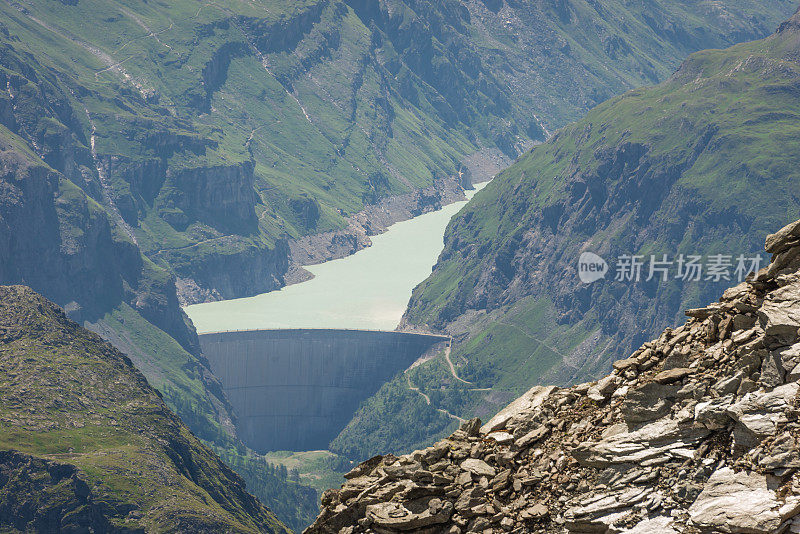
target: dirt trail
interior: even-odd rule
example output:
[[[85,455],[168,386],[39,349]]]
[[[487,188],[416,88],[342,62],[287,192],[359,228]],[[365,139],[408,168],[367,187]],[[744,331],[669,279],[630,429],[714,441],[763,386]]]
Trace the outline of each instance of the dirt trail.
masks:
[[[123,13],[134,21],[134,22],[148,33],[145,37],[151,37],[159,44],[170,50],[173,50],[171,46],[161,41],[158,36],[172,29],[174,25],[171,20],[168,27],[158,32],[151,30],[143,20],[130,10],[121,7],[120,9]],[[120,50],[136,39],[124,44]]]
[[[425,399],[427,405],[431,405],[430,397],[412,384],[409,375],[406,373],[407,384],[410,390],[415,392],[420,395]],[[439,412],[453,419],[458,421],[463,424],[466,420],[455,415],[451,413],[446,410],[439,408],[434,408]]]
[[[473,383],[465,380],[459,377],[457,373],[454,365],[451,359],[450,360],[451,348],[452,342],[448,342],[447,346],[445,350],[444,355],[452,375],[455,379],[465,384],[470,385],[474,385]]]

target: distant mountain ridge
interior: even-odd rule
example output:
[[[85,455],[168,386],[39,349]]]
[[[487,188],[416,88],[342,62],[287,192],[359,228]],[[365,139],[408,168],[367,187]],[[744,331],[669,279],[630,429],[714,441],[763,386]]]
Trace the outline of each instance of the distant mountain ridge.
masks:
[[[348,230],[353,215],[384,198],[426,189],[426,193],[409,199],[415,211],[429,210],[458,197],[451,184],[469,183],[469,155],[496,151],[512,158],[553,129],[581,115],[589,107],[626,89],[663,78],[690,52],[762,36],[778,23],[791,2],[783,0],[767,11],[755,1],[685,7],[669,2],[653,2],[645,9],[613,1],[516,2],[342,1],[329,0],[230,2],[223,7],[187,0],[165,4],[86,1],[60,3],[18,0],[0,9],[10,78],[2,97],[6,127],[109,212],[122,232],[135,240],[148,259],[176,275],[183,302],[239,297],[275,289],[283,285],[291,264],[289,241],[313,234]],[[33,114],[26,81],[47,80],[54,108]],[[350,252],[364,245],[361,240],[345,239],[341,250]]]

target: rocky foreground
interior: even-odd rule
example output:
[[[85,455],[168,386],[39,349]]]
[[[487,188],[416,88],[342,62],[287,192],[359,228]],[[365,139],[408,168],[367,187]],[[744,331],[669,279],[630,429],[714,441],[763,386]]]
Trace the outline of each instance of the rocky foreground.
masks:
[[[598,381],[568,388],[535,387],[482,426],[475,419],[435,446],[400,457],[390,455],[372,458],[349,473],[344,487],[324,493],[322,514],[305,533],[486,532],[698,533],[703,532],[756,533],[800,532],[800,472],[798,395],[800,388],[800,225],[799,220],[767,238],[766,250],[774,255],[771,264],[741,284],[726,291],[720,301],[705,308],[687,311],[688,322],[637,349],[629,358],[615,362],[613,373]]]

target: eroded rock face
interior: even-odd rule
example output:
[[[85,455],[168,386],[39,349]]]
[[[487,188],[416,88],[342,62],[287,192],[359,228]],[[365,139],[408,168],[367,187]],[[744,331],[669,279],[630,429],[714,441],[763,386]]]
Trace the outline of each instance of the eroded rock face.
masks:
[[[717,303],[687,312],[687,324],[661,335],[614,365],[613,373],[597,382],[568,388],[535,387],[481,427],[475,419],[433,447],[404,456],[376,458],[357,468],[342,489],[326,493],[320,518],[306,531],[312,534],[340,532],[471,532],[622,533],[635,534],[800,532],[800,382],[800,345],[800,242],[797,238],[799,223],[795,223],[768,238],[768,250],[775,252],[772,264],[739,286],[729,289]]]

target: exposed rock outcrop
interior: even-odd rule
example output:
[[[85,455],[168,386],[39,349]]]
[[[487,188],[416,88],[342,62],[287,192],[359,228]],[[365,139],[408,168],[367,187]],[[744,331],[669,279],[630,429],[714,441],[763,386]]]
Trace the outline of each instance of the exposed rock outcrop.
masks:
[[[370,204],[364,209],[348,218],[348,225],[345,229],[305,236],[291,241],[290,246],[292,262],[297,266],[310,265],[348,256],[371,245],[370,237],[385,232],[388,227],[397,222],[410,219],[419,215],[438,210],[448,204],[465,199],[464,192],[458,176],[436,181],[435,185],[409,193],[386,198],[375,204]],[[485,178],[490,180],[492,175]]]
[[[482,149],[465,158],[459,175],[435,180],[434,185],[408,193],[389,197],[367,206],[361,211],[348,218],[348,226],[344,229],[304,236],[290,241],[289,246],[291,251],[290,270],[286,277],[287,284],[305,281],[311,275],[301,267],[348,256],[372,245],[370,237],[385,232],[392,224],[440,209],[444,206],[464,199],[464,190],[473,188],[473,184],[486,182],[490,180],[511,163],[510,159],[497,149]]]
[[[628,358],[615,363],[613,373],[599,381],[564,389],[536,387],[483,426],[475,419],[436,445],[398,458],[391,455],[371,459],[347,474],[347,484],[322,496],[323,512],[306,533],[359,532],[551,532],[646,533],[708,532],[753,533],[796,532],[800,527],[800,412],[798,405],[800,369],[800,248],[795,223],[768,238],[768,250],[774,252],[772,264],[725,292],[720,301],[700,309],[687,310],[688,322],[643,345]]]

